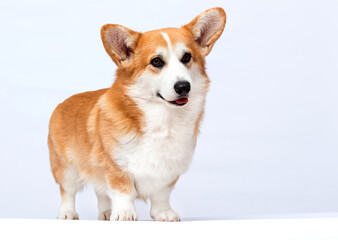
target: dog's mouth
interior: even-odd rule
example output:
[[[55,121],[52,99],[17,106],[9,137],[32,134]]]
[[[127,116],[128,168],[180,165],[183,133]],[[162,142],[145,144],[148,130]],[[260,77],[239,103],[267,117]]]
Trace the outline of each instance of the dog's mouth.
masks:
[[[160,93],[157,93],[158,98],[159,97],[165,101],[171,104],[178,105],[176,106],[181,106],[185,105],[188,101],[188,98],[186,97],[177,99],[173,101],[169,101],[164,98]]]

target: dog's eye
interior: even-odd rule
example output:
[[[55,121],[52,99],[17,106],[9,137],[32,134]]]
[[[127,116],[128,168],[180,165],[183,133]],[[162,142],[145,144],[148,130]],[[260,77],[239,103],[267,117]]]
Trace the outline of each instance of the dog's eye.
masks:
[[[185,64],[186,63],[188,63],[191,59],[191,54],[189,53],[185,53],[182,58],[181,61],[181,62]]]
[[[155,67],[156,67],[158,68],[163,66],[164,64],[164,62],[161,58],[157,57],[155,58],[153,58],[150,63]]]

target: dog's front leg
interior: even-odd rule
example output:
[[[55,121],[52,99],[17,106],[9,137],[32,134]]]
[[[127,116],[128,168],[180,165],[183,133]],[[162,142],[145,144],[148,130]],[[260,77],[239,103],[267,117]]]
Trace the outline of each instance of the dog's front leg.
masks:
[[[107,193],[111,200],[112,210],[110,220],[113,221],[136,221],[138,217],[136,212],[135,205],[135,201],[137,194],[132,177],[128,174],[120,170],[117,165],[110,161],[107,165],[106,171],[106,175],[108,183],[108,189]]]
[[[118,191],[120,190],[114,190],[110,189],[108,192],[109,197],[111,198],[112,206],[112,211],[110,219],[112,221],[136,221],[138,217],[136,211],[134,202],[136,198],[136,192],[134,188],[130,193],[125,193]]]
[[[171,207],[169,201],[169,197],[173,187],[169,186],[162,189],[154,194],[150,197],[151,203],[151,217],[156,221],[180,221],[180,217],[179,216]]]

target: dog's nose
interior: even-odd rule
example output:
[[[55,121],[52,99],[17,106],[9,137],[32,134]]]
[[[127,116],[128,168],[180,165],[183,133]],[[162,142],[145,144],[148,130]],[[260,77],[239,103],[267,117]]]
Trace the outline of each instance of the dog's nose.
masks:
[[[187,81],[178,81],[174,86],[174,88],[177,94],[179,94],[181,96],[186,96],[190,91],[191,87],[189,82]]]

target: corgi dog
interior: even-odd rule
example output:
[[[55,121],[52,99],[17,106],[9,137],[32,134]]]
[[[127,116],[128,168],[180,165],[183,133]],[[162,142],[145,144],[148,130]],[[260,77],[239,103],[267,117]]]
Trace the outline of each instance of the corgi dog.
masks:
[[[110,88],[76,94],[67,99],[56,107],[50,119],[48,141],[51,169],[54,177],[60,188],[62,202],[59,211],[58,219],[79,219],[75,209],[75,195],[86,184],[93,184],[98,200],[99,220],[130,221],[139,219],[135,207],[135,199],[140,198],[145,200],[150,199],[151,205],[150,215],[156,221],[180,221],[180,217],[172,208],[169,202],[169,196],[179,177],[187,170],[192,158],[203,113],[209,81],[205,68],[205,59],[222,33],[226,23],[226,14],[222,8],[212,8],[200,14],[188,24],[178,28],[166,28],[142,33],[131,30],[121,25],[111,24],[104,25],[101,30],[101,36],[105,50],[117,66],[116,79]]]

